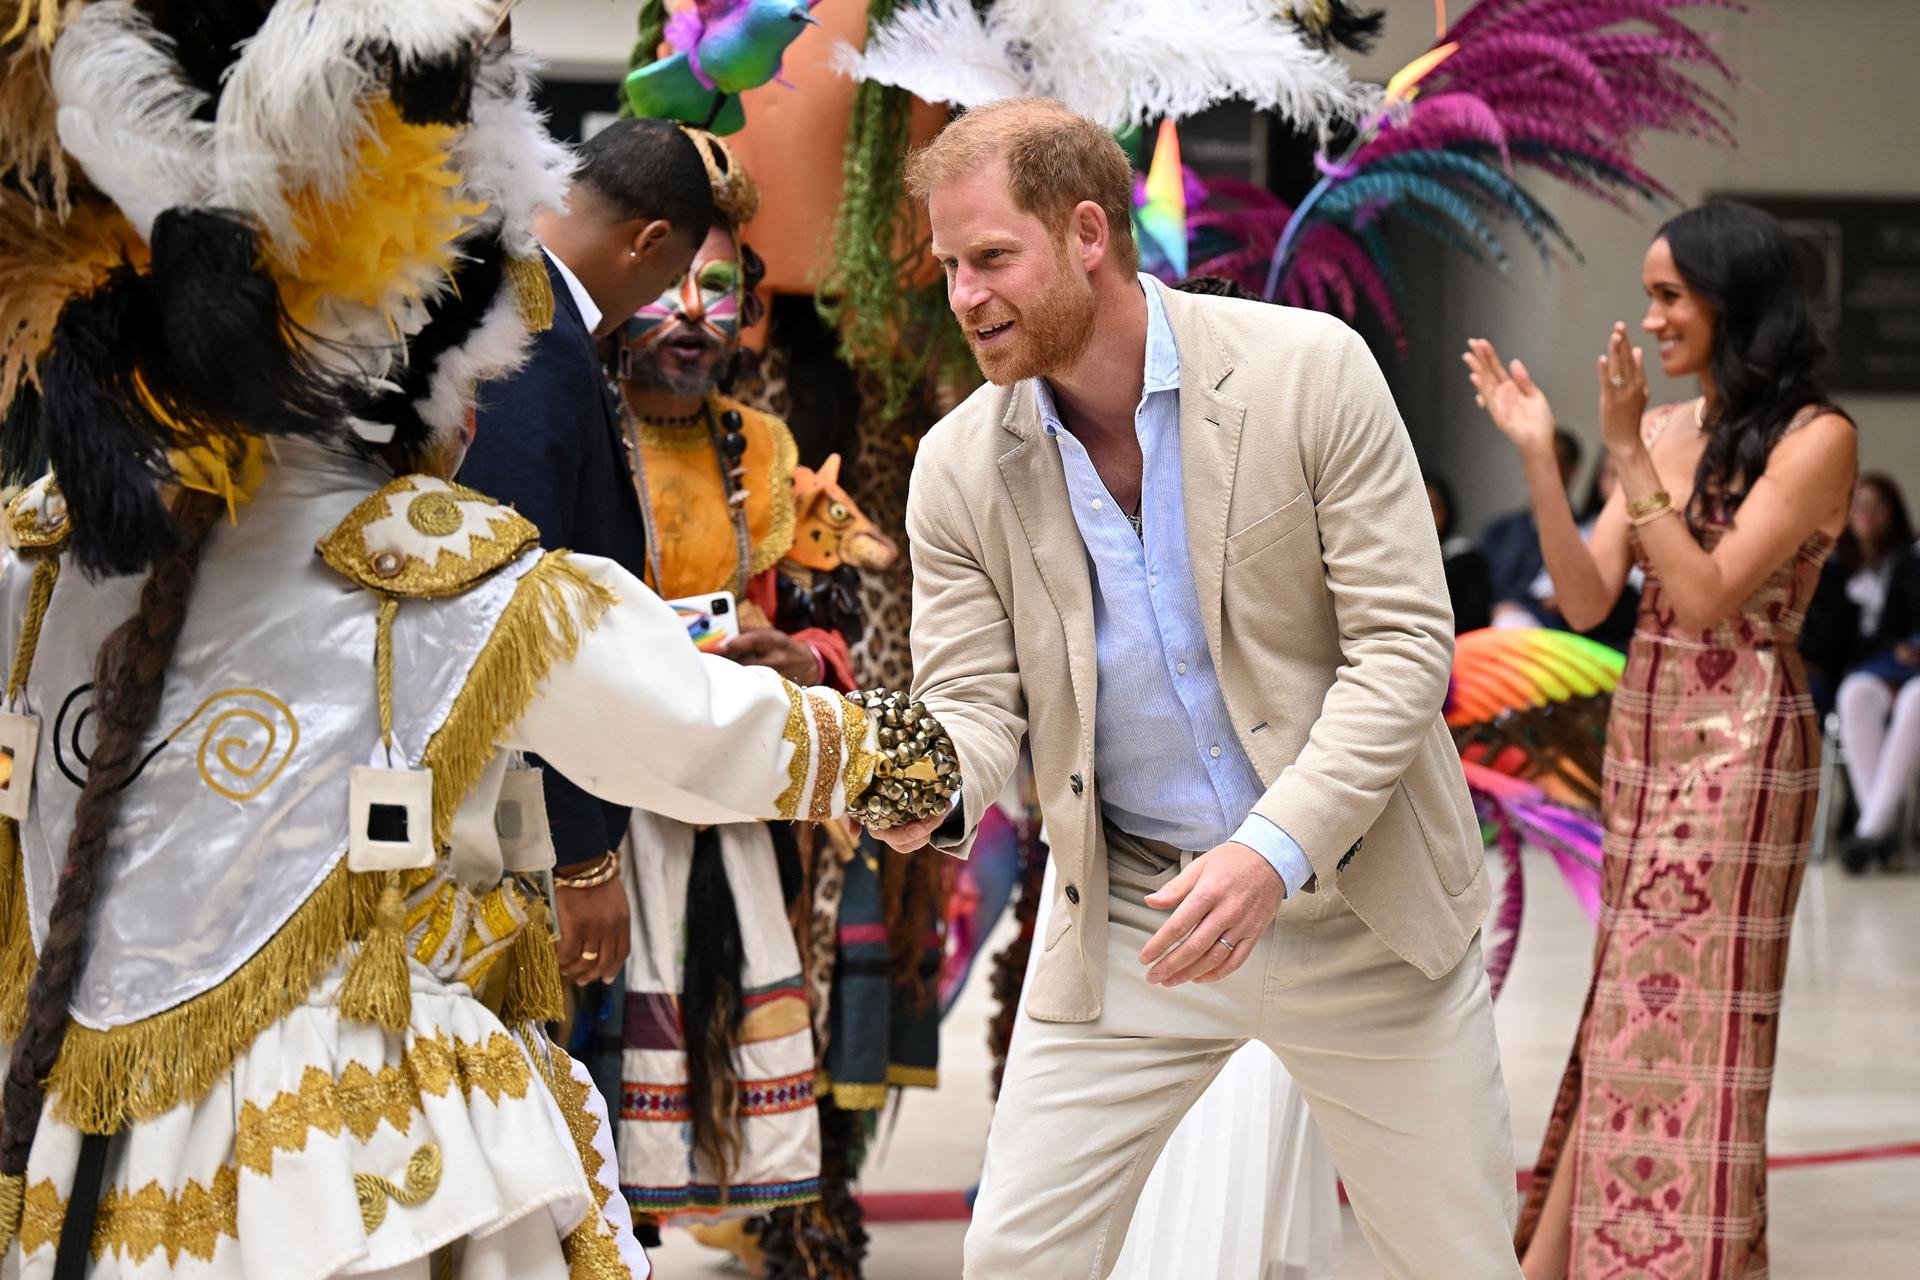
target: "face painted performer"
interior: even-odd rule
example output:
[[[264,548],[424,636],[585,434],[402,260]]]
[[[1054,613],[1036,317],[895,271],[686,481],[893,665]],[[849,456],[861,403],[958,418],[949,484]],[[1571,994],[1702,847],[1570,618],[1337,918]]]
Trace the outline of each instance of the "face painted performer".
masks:
[[[525,518],[445,479],[470,427],[474,384],[510,369],[554,305],[530,230],[534,208],[559,201],[567,163],[530,108],[528,67],[498,35],[503,6],[487,0],[195,4],[101,0],[42,12],[0,66],[0,272],[8,281],[0,391],[53,466],[8,508],[0,624],[11,658],[0,746],[15,764],[0,811],[6,927],[0,1010],[13,1039],[0,1133],[0,1244],[19,1275],[301,1277],[362,1273],[600,1277],[647,1274],[618,1198],[605,1117],[585,1076],[539,1029],[560,1010],[542,873],[551,858],[538,782],[518,762],[533,751],[603,798],[703,823],[861,811],[880,823],[915,815],[952,789],[953,767],[937,723],[920,714],[871,715],[853,700],[696,652],[657,595],[607,560],[543,550]]]

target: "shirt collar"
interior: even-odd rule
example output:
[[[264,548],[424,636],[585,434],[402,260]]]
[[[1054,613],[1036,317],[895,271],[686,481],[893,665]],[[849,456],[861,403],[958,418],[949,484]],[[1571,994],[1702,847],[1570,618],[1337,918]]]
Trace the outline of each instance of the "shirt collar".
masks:
[[[1178,391],[1180,384],[1180,363],[1178,349],[1156,280],[1143,273],[1138,277],[1147,303],[1147,334],[1144,365],[1143,395],[1166,391]],[[1037,408],[1047,434],[1057,435],[1062,427],[1050,386],[1043,376],[1032,379]]]
[[[590,334],[596,332],[603,318],[603,313],[576,275],[559,257],[543,246],[542,251],[559,272]]]

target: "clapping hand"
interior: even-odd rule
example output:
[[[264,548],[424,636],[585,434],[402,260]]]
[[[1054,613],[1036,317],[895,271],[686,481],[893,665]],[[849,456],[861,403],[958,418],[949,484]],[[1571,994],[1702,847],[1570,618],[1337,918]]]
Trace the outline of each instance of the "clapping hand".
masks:
[[[1643,419],[1650,396],[1641,349],[1629,345],[1625,323],[1616,323],[1610,333],[1606,352],[1598,361],[1601,424],[1604,443],[1617,456],[1642,446]]]
[[[1476,403],[1486,410],[1496,426],[1514,443],[1524,457],[1553,455],[1555,416],[1545,394],[1534,384],[1522,362],[1516,359],[1505,367],[1491,342],[1473,338],[1462,358],[1476,393]]]

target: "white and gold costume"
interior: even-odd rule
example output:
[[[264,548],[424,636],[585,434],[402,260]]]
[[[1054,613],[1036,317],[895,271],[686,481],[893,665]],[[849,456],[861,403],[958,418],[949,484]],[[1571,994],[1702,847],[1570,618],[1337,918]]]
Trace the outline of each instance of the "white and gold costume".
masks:
[[[546,910],[504,853],[495,807],[515,751],[536,752],[605,797],[699,823],[843,810],[871,776],[874,729],[852,703],[694,650],[673,610],[611,562],[542,551],[512,511],[430,477],[387,479],[368,462],[317,443],[281,442],[278,461],[236,524],[210,536],[149,756],[119,810],[126,856],[108,870],[69,1031],[27,1177],[19,1236],[26,1278],[49,1273],[80,1129],[124,1132],[96,1230],[97,1276],[316,1277],[402,1266],[463,1235],[460,1275],[602,1276],[578,1255],[630,1240],[601,1108],[583,1073],[528,1026],[509,987],[503,1021],[474,996],[502,966],[553,960],[513,950],[527,919]],[[357,589],[356,576],[404,596],[392,619],[393,766],[434,769],[435,822],[449,851],[434,869],[408,875],[410,1015],[399,1035],[342,1016],[340,994],[384,877],[348,870],[348,770],[385,755],[374,668],[381,591]],[[32,811],[20,828],[28,917],[40,937],[87,754],[85,703],[95,649],[132,609],[135,580],[65,574],[42,609],[22,705],[44,723]],[[15,649],[34,608],[30,563],[58,547],[18,552],[1,573],[0,626]],[[44,484],[17,499],[14,523],[31,525],[48,504]]]
[[[951,767],[846,699],[695,652],[674,612],[612,563],[540,548],[526,519],[422,471],[451,469],[479,381],[510,370],[553,307],[529,228],[534,207],[561,200],[569,162],[533,114],[527,65],[499,38],[503,0],[29,1],[0,56],[0,407],[31,386],[35,398],[0,426],[0,465],[20,470],[15,422],[28,421],[55,470],[9,506],[0,576],[0,638],[9,658],[0,741],[1,1034],[14,1046],[8,1113],[38,1120],[0,1126],[0,1267],[27,1280],[52,1277],[69,1219],[94,1280],[460,1276],[468,1280],[637,1280],[648,1272],[619,1193],[607,1117],[584,1072],[546,1040],[561,994],[540,874],[552,859],[528,751],[605,798],[704,824],[847,810],[870,790],[894,812]],[[182,489],[197,520],[182,534],[166,502]],[[74,1200],[94,1170],[101,1193]]]

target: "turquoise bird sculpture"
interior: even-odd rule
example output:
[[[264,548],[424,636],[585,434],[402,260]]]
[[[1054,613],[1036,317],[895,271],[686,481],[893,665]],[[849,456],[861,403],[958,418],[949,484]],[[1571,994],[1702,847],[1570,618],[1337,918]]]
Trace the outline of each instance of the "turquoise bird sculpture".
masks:
[[[629,108],[638,116],[679,120],[725,135],[744,127],[745,117],[738,94],[778,79],[785,50],[809,25],[818,25],[808,0],[696,0],[694,5],[671,16],[665,28],[666,39],[678,52],[630,72],[623,85]]]

